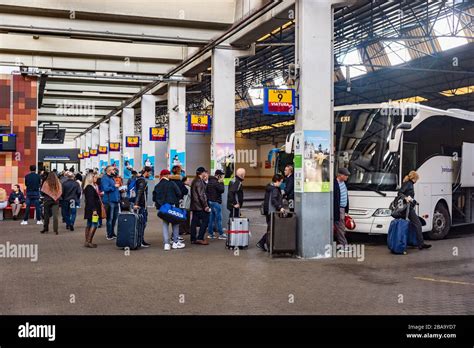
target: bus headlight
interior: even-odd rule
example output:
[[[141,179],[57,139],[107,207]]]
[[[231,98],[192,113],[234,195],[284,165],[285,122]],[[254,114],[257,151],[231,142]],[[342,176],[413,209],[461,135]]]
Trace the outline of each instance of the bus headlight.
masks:
[[[391,209],[384,208],[380,208],[375,211],[373,215],[375,217],[390,217],[392,212]]]

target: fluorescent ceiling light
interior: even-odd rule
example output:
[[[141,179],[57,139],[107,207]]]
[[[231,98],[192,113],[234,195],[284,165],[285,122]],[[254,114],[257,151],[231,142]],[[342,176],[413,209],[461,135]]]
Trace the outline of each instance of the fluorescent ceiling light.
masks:
[[[393,102],[404,103],[418,103],[423,102],[429,100],[425,98],[420,96],[414,96],[412,97],[404,98],[396,100],[393,100]]]
[[[447,97],[449,97],[467,94],[472,93],[474,92],[474,85],[470,85],[472,86],[469,86],[453,89],[443,91],[439,92],[441,94]]]

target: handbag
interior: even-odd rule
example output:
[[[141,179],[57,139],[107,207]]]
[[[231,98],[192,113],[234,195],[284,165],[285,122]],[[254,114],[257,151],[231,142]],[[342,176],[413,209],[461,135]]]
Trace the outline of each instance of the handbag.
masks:
[[[405,202],[405,196],[403,195],[398,195],[390,205],[389,208],[392,211],[391,216],[395,219],[404,218],[407,212],[408,207],[408,203]]]
[[[351,216],[347,215],[346,214],[344,224],[345,222],[345,227],[349,230],[353,230],[357,227],[356,226],[355,222]]]
[[[187,211],[183,209],[174,206],[168,203],[164,203],[166,204],[161,205],[158,212],[158,217],[159,217],[165,221],[170,223],[173,224],[179,224],[187,221]]]

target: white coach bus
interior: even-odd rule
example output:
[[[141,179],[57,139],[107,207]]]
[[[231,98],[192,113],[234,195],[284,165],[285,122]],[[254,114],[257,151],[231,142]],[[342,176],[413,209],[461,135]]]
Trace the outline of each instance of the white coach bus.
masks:
[[[416,170],[421,178],[415,185],[415,198],[419,205],[418,214],[428,222],[422,231],[427,233],[431,239],[441,239],[445,237],[452,226],[474,223],[474,112],[455,109],[442,110],[411,103],[384,103],[379,104],[354,105],[335,108],[335,149],[336,168],[343,166],[349,169],[351,174],[347,184],[349,192],[350,206],[350,213],[357,225],[355,232],[374,234],[386,234],[392,219],[388,207],[395,197],[405,175],[412,170]]]
[[[405,175],[412,170],[416,170],[421,178],[415,185],[415,198],[419,205],[416,212],[428,222],[422,229],[432,239],[443,239],[447,234],[452,226],[474,224],[474,112],[455,109],[442,110],[416,104],[396,103],[362,104],[335,107],[334,145],[335,149],[335,167],[347,167],[351,173],[347,186],[349,191],[350,213],[356,223],[356,228],[353,232],[373,234],[386,234],[392,219],[388,207],[395,197]],[[291,134],[277,156],[276,171],[282,171],[286,163],[291,163],[293,159],[294,135]]]

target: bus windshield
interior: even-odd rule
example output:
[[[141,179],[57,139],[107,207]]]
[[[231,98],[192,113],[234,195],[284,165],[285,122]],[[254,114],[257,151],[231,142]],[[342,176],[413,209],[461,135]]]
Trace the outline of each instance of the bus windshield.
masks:
[[[348,190],[396,191],[399,183],[399,153],[390,153],[389,148],[389,141],[395,128],[401,121],[401,114],[399,109],[365,109],[359,110],[338,111],[335,115],[335,124],[336,168],[343,167],[348,168],[351,174],[347,182]]]

